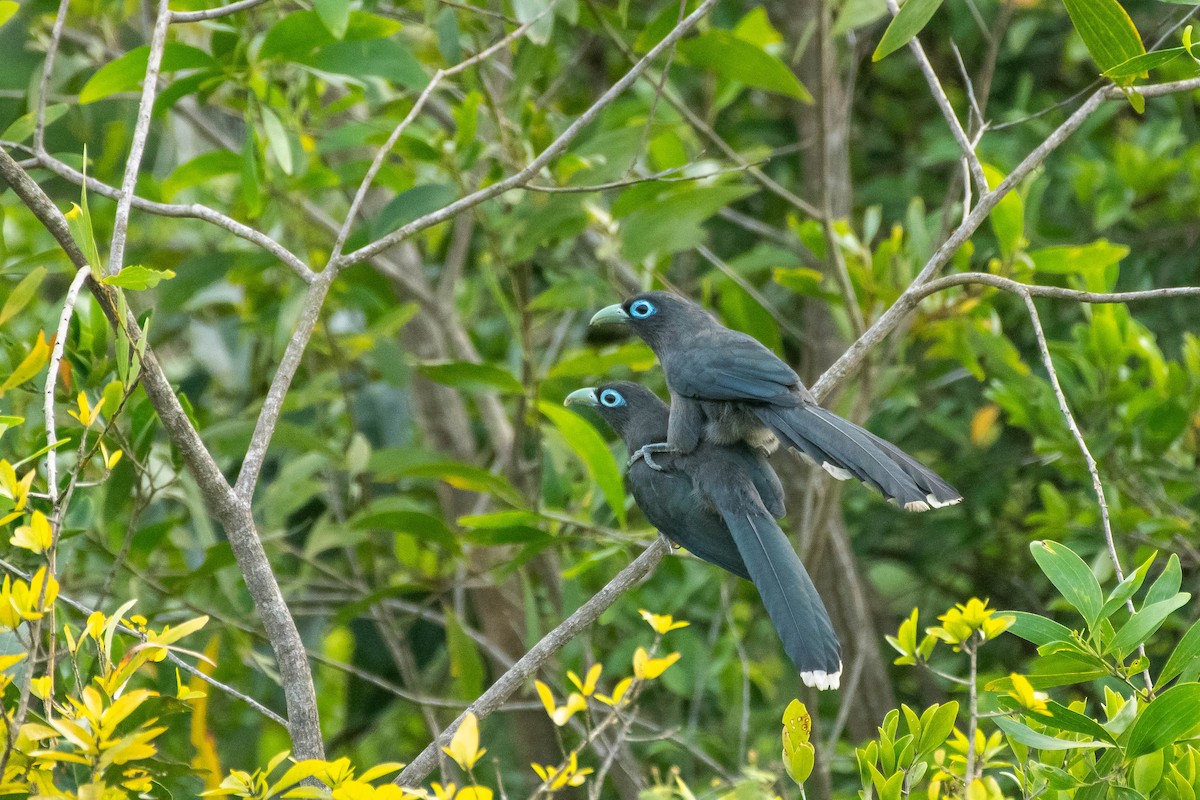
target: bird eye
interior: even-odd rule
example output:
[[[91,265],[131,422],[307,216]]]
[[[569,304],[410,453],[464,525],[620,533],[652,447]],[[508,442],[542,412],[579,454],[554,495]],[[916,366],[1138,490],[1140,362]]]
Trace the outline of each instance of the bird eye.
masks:
[[[636,300],[630,307],[629,312],[634,318],[640,319],[644,319],[654,314],[657,310],[654,304],[649,301],[644,299]]]
[[[614,408],[624,405],[626,401],[620,393],[611,389],[601,391],[600,398],[601,404],[607,407]]]

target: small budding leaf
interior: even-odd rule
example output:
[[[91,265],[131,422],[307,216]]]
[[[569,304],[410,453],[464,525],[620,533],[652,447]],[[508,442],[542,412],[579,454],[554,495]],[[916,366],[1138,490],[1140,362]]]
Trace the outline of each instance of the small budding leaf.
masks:
[[[451,740],[450,746],[443,749],[463,770],[470,771],[486,751],[486,748],[479,748],[479,735],[478,720],[474,713],[468,713]]]
[[[815,761],[815,750],[810,741],[812,721],[805,705],[797,699],[793,699],[785,711],[783,717],[782,739],[783,747],[782,757],[787,773],[799,786],[811,775]]]
[[[139,265],[132,265],[122,268],[117,274],[106,277],[102,280],[103,284],[131,290],[143,290],[153,288],[163,281],[175,277],[175,273],[170,270],[157,270]]]

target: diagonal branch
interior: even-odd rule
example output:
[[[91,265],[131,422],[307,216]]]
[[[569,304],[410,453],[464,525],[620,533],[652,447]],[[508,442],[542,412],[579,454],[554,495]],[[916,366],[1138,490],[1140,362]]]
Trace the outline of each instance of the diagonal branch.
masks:
[[[978,193],[981,198],[988,193],[989,189],[982,167],[971,141],[964,130],[918,38],[914,36],[909,43],[910,48],[938,106],[962,152]],[[894,18],[899,11],[897,0],[887,0],[887,7]]]
[[[434,767],[439,749],[448,745],[454,734],[469,712],[481,720],[496,710],[561,648],[594,622],[624,593],[652,573],[672,545],[661,534],[641,555],[617,574],[609,583],[537,643],[479,697],[409,764],[395,779],[395,783],[411,787],[419,785]]]

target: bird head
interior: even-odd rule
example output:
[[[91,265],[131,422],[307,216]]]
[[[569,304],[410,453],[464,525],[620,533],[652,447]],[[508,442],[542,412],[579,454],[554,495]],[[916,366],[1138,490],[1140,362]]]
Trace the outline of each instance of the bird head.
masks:
[[[655,393],[640,384],[624,381],[619,381],[576,390],[565,397],[564,406],[583,405],[591,407],[624,441],[627,447],[632,451],[647,443],[665,441],[669,417],[669,408]]]
[[[606,307],[597,312],[590,321],[589,325],[622,324],[631,328],[654,350],[675,340],[693,335],[698,328],[718,324],[712,316],[699,305],[679,295],[664,291],[650,291],[630,297],[623,302]]]

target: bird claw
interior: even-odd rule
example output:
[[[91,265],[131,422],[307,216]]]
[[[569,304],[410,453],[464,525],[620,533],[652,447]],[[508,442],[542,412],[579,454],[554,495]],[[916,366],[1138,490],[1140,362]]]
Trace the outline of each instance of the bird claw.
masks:
[[[643,459],[649,467],[659,472],[664,472],[666,469],[655,462],[652,456],[653,453],[670,453],[677,452],[676,449],[666,442],[646,444],[633,453],[630,457],[627,464],[627,468],[632,467],[638,459]]]

